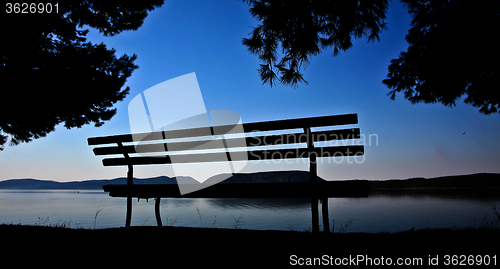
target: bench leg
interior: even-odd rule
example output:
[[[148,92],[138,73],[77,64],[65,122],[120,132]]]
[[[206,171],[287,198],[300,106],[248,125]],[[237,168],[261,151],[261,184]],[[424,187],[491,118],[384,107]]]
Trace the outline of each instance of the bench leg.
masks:
[[[322,198],[322,214],[324,231],[325,233],[329,233],[330,232],[329,223],[328,203],[328,198],[326,197],[327,198]]]
[[[316,198],[311,198],[311,204],[312,222],[312,233],[318,233],[319,231],[319,214],[318,199]]]
[[[157,197],[156,199],[155,197],[155,215],[158,227],[160,227],[162,226],[162,222],[160,214],[160,207],[161,197]]]
[[[126,226],[127,228],[131,226],[132,208],[132,196],[128,196],[127,199],[127,207]],[[127,186],[129,189],[127,190],[131,191],[131,187],[133,186],[133,165],[129,164],[128,163],[127,182]],[[128,154],[124,154],[125,158],[128,159],[129,159]],[[119,147],[123,147],[121,143],[117,143]],[[129,195],[131,195],[130,192]]]
[[[126,219],[126,223],[125,227],[129,228],[131,224],[132,208],[132,197],[128,196],[130,197],[127,197],[127,208]]]

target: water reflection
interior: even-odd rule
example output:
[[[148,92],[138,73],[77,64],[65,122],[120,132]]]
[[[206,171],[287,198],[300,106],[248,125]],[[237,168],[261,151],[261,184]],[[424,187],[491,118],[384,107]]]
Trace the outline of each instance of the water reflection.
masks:
[[[335,220],[335,229],[338,230],[341,224],[345,224],[352,220],[352,224],[348,227],[347,232],[396,232],[410,229],[457,227],[478,226],[485,216],[493,217],[493,212],[486,201],[491,201],[500,206],[500,194],[493,192],[476,193],[468,191],[462,193],[450,190],[425,192],[415,190],[371,192],[369,198],[329,198],[329,211],[330,225]],[[161,199],[161,213],[164,224],[175,222],[174,226],[210,227],[216,222],[216,227],[232,228],[235,218],[243,216],[244,225],[240,228],[249,229],[271,229],[286,230],[291,227],[295,230],[302,231],[311,228],[311,208],[309,199],[194,199],[187,198],[183,199]],[[125,199],[108,197],[107,193],[96,191],[74,191],[70,190],[56,191],[51,190],[35,191],[14,191],[0,190],[0,223],[9,223],[36,224],[39,218],[50,218],[49,225],[61,221],[71,222],[73,227],[93,228],[97,209],[104,209],[97,215],[96,228],[122,227],[125,222]],[[141,198],[140,202],[134,199],[132,225],[156,225],[154,214],[154,201],[147,202]]]
[[[500,192],[496,189],[477,190],[465,189],[438,189],[434,190],[416,189],[406,189],[404,190],[391,190],[375,191],[371,191],[369,195],[371,197],[379,197],[377,196],[392,197],[398,199],[402,197],[406,197],[414,199],[424,199],[428,198],[448,200],[456,200],[479,201],[481,202],[491,200],[496,200],[500,199]]]
[[[205,199],[206,203],[211,206],[227,209],[251,209],[249,208],[258,209],[287,209],[291,210],[295,209],[297,210],[306,209],[310,209],[310,199],[281,199],[277,198],[255,199],[251,199],[225,198],[223,199]]]

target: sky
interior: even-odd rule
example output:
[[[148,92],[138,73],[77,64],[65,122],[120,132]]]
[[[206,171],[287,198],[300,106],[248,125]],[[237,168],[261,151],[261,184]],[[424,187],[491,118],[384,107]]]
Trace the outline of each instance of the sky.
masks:
[[[195,72],[207,110],[230,110],[238,113],[243,123],[353,113],[357,112],[365,149],[365,157],[360,163],[348,158],[318,164],[318,175],[328,180],[361,179],[402,179],[416,177],[431,177],[488,172],[500,173],[500,115],[481,115],[477,109],[460,101],[452,108],[437,104],[412,104],[399,95],[392,101],[387,95],[389,89],[381,82],[386,76],[389,63],[408,47],[404,38],[409,28],[411,17],[398,1],[391,2],[386,21],[389,28],[380,35],[380,42],[368,42],[364,39],[355,39],[353,48],[334,57],[332,47],[312,59],[303,72],[307,84],[301,84],[297,90],[290,87],[263,85],[258,75],[259,62],[258,57],[249,53],[241,43],[258,23],[248,12],[248,5],[240,1],[166,1],[163,6],[151,12],[137,31],[128,31],[112,37],[104,37],[92,29],[87,38],[94,43],[104,42],[108,48],[115,48],[117,56],[137,54],[136,63],[139,67],[124,84],[130,87],[130,94],[122,101],[116,104],[117,114],[100,128],[91,125],[69,130],[60,125],[46,137],[16,146],[7,146],[0,154],[0,180],[23,178],[32,178],[64,182],[94,179],[109,179],[126,176],[127,167],[103,167],[100,156],[96,157],[86,138],[130,133],[128,105],[135,96],[155,85],[176,77]],[[308,163],[268,163],[248,164],[242,172],[289,170],[308,170]],[[164,175],[173,176],[172,168],[167,165],[135,166],[134,177],[142,178]]]

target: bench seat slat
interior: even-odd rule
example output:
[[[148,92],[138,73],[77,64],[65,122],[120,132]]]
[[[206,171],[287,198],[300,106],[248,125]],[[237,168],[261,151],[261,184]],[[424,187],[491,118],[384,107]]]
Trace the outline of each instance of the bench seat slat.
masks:
[[[247,151],[234,152],[230,152],[232,157],[231,161],[242,161],[247,160],[251,161],[300,158],[308,158],[308,151],[315,153],[318,158],[353,156],[359,156],[364,154],[364,146],[360,145],[354,145],[350,146],[326,147],[321,147],[310,149],[304,148],[257,150],[249,151],[247,155]],[[109,158],[103,159],[103,166],[123,166],[131,164],[134,165],[171,164],[173,158],[175,163],[195,163],[218,162],[224,162],[229,160],[226,152],[217,152],[216,153],[188,154],[147,156],[124,158]]]
[[[267,131],[303,128],[307,128],[353,124],[357,124],[358,122],[357,114],[342,114],[344,115],[339,115],[292,119],[261,122],[248,123],[242,124],[244,132]],[[179,130],[175,130],[163,132],[155,132],[136,135],[144,138],[140,140],[154,140],[163,139],[163,134],[168,139],[189,137],[206,136],[208,127],[204,128],[198,128]],[[111,144],[121,142],[121,143],[134,142],[133,135],[131,134],[123,134],[125,135],[120,135],[100,137],[94,137],[88,138],[88,144],[92,145]],[[238,128],[233,128],[233,125],[229,125],[225,126],[218,126],[210,127],[213,134],[218,135],[232,133],[239,133]]]
[[[307,143],[307,135],[303,133],[294,133],[292,134],[275,135],[240,138],[233,138],[223,139],[227,142],[223,145],[222,140],[207,140],[180,142],[164,143],[129,145],[120,147],[116,146],[93,148],[95,156],[103,155],[144,153],[161,152],[169,151],[202,150],[226,148],[231,148],[238,147],[244,143],[248,147],[252,147],[274,145],[282,145],[298,143]],[[313,132],[313,141],[317,142],[337,140],[355,139],[360,138],[360,128],[350,128],[352,129],[331,130],[327,131]]]
[[[228,184],[221,183],[210,186],[188,194],[180,195],[179,187],[175,184],[169,184],[157,185],[159,184],[129,186],[125,185],[107,185],[103,186],[105,192],[109,192],[111,197],[125,197],[129,196],[139,198],[154,198],[158,197],[167,198],[303,198],[318,197],[368,197],[369,186],[363,181],[324,181],[322,182],[317,182],[313,185],[308,182],[268,183],[250,183]],[[192,187],[201,186],[204,184],[197,184]]]

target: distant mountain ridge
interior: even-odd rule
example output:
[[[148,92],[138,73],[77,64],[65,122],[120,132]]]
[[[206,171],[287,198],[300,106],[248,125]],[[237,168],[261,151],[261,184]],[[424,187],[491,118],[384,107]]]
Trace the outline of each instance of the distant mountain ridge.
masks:
[[[1,181],[0,184],[0,189],[76,189],[74,190],[83,189],[102,189],[103,184],[104,185],[112,184],[110,185],[126,184],[127,180],[124,176],[119,178],[100,180],[90,180],[70,182],[60,182],[49,180],[27,179],[16,179]],[[199,182],[189,177],[177,177],[179,178],[165,176],[153,177],[155,178],[140,179],[134,178],[134,184],[140,185],[141,184],[178,184],[178,179],[180,184],[194,184]]]
[[[466,189],[474,188],[472,189],[485,188],[500,188],[500,173],[478,173],[474,174],[464,175],[444,176],[431,178],[411,178],[403,180],[399,179],[383,180],[373,180],[367,181],[373,190],[376,189],[440,189],[459,188]]]
[[[449,176],[430,178],[420,178],[381,180],[365,180],[370,186],[372,190],[397,189],[416,189],[420,188],[425,189],[462,188],[500,188],[500,173],[478,173],[476,174]],[[119,178],[100,180],[92,180],[69,182],[59,182],[50,180],[26,179],[15,179],[0,181],[0,189],[72,189],[77,190],[94,189],[98,189],[102,190],[102,185],[109,185],[126,184],[127,179],[124,176]],[[221,184],[240,183],[264,183],[297,182],[309,182],[309,171],[273,171],[271,172],[243,173],[234,175],[219,183]],[[134,184],[138,185],[143,184],[201,184],[193,178],[183,176],[177,177],[159,176],[159,177],[140,179],[134,178]],[[220,174],[207,179],[203,184],[208,184],[220,181],[220,177],[226,177],[226,174]],[[318,176],[317,181],[323,181],[325,180]]]
[[[0,181],[0,189],[73,189],[77,190],[92,189],[102,189],[102,185],[113,185],[126,184],[127,179],[124,176],[119,178],[100,180],[90,180],[70,182],[59,182],[50,180],[26,179],[15,179]],[[277,172],[262,172],[243,174],[236,174],[229,178],[220,183],[266,183],[289,182],[309,182],[309,172],[305,171],[279,171]],[[159,176],[159,177],[140,179],[134,178],[134,185],[149,184],[201,184],[193,178],[183,176],[177,177]],[[218,182],[219,177],[227,175],[222,174],[211,177],[203,183]],[[322,181],[325,179],[318,177],[318,181]]]

